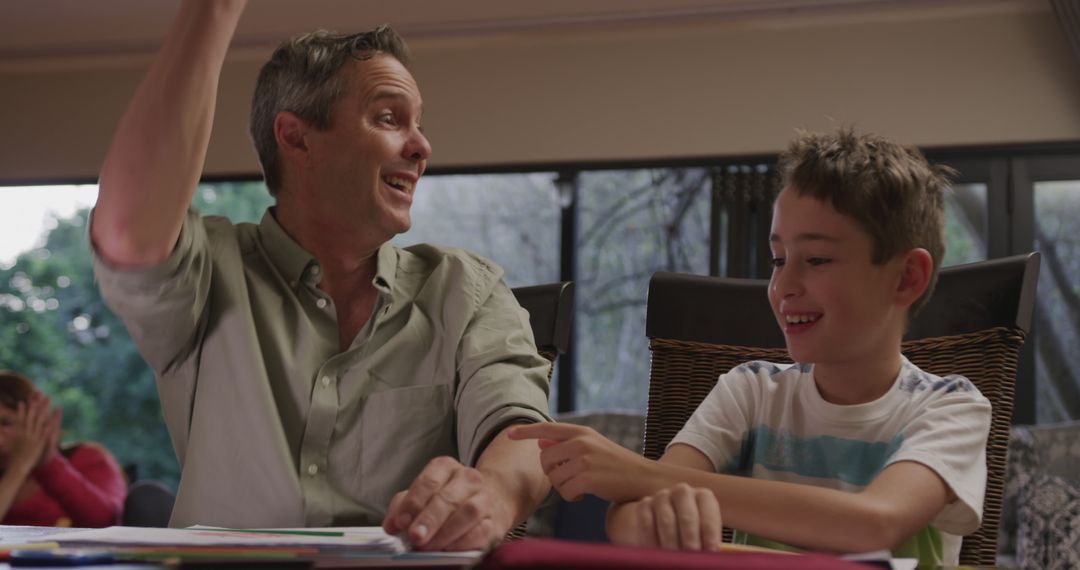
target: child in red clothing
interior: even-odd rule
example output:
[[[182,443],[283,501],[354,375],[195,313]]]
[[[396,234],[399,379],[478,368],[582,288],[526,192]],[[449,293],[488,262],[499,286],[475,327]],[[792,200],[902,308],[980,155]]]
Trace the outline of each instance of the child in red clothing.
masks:
[[[0,371],[0,523],[11,525],[98,527],[110,526],[118,522],[126,492],[124,477],[115,460],[107,450],[97,444],[85,443],[73,446],[61,451],[59,444],[61,413],[60,409],[50,412],[50,399],[35,388],[27,378],[14,372]]]

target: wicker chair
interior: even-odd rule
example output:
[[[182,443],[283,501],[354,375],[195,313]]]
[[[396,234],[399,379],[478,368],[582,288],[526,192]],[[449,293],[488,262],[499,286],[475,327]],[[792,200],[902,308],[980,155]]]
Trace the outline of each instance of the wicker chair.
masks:
[[[901,349],[907,358],[922,369],[939,375],[960,374],[969,378],[992,403],[992,421],[987,446],[988,477],[981,528],[963,539],[960,564],[994,565],[1000,519],[1013,395],[1019,350],[1030,327],[1040,255],[1035,253],[946,268],[941,271],[935,294],[912,324]],[[719,376],[740,363],[758,359],[790,363],[783,336],[772,315],[767,299],[767,281],[708,277],[658,272],[650,282],[646,331],[653,352],[645,436],[645,456],[656,460],[710,390]]]
[[[520,305],[528,311],[535,342],[539,353],[552,363],[547,375],[550,382],[557,356],[567,351],[569,345],[574,302],[574,282],[555,283],[524,287],[514,288],[513,292]],[[515,540],[523,538],[526,534],[526,524],[524,521],[512,529],[504,540]]]

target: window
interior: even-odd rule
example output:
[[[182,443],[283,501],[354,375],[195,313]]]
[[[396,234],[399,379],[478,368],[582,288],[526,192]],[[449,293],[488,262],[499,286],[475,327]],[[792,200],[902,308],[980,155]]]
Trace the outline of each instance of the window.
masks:
[[[512,288],[558,281],[560,262],[559,225],[560,210],[553,182],[555,175],[551,173],[524,173],[526,174],[425,176],[418,185],[412,209],[412,228],[392,241],[401,248],[418,242],[451,245],[479,253],[490,258],[504,268],[506,281]]]
[[[654,271],[673,271],[734,276],[767,276],[767,237],[776,182],[771,166],[776,157],[756,157],[751,160],[699,164],[560,169],[502,173],[431,173],[422,180],[414,200],[412,230],[393,239],[398,246],[429,242],[468,248],[501,264],[512,287],[573,279],[578,285],[573,353],[559,362],[555,385],[567,390],[564,409],[628,408],[643,411],[647,396],[650,354],[644,332],[647,286]],[[122,463],[137,464],[141,475],[176,483],[177,464],[163,424],[153,376],[131,343],[124,327],[102,304],[93,281],[84,224],[97,192],[95,186],[0,188],[0,368],[18,369],[38,381],[65,410],[65,439],[95,439],[110,447]],[[1080,337],[1080,149],[1067,146],[1048,156],[1044,149],[984,152],[953,151],[930,159],[954,166],[960,172],[947,198],[947,266],[1040,249],[1043,253],[1035,326],[1025,346],[1020,377],[1036,380],[1017,384],[1016,422],[1080,419],[1080,378],[1070,357]],[[236,222],[257,222],[272,201],[261,182],[224,181],[199,186],[193,204],[204,213],[226,215]]]
[[[945,197],[946,215],[946,254],[942,262],[943,266],[969,263],[987,259],[987,185],[982,183],[961,183],[953,185]]]
[[[647,398],[649,372],[648,343],[644,333],[646,301],[649,279],[655,271],[675,271],[708,274],[710,174],[706,168],[682,168],[582,172],[579,178],[578,198],[579,220],[576,244],[577,321],[575,343],[577,352],[576,401],[577,408],[621,408],[644,410]]]
[[[0,195],[8,206],[0,210],[0,226],[3,230],[0,253],[0,367],[20,371],[36,381],[64,410],[64,440],[92,439],[103,443],[125,465],[137,465],[138,476],[160,479],[175,486],[179,468],[163,422],[153,375],[133,345],[122,323],[105,307],[94,284],[86,228],[89,210],[96,198],[97,186],[3,188]],[[262,183],[223,183],[199,186],[193,203],[204,213],[226,215],[236,221],[256,221],[271,200]]]

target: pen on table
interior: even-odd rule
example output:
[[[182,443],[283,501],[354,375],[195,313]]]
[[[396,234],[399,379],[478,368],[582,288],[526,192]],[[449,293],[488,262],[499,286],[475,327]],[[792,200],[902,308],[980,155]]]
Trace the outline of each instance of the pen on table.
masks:
[[[36,543],[14,544],[0,546],[0,561],[5,561],[9,559],[12,551],[21,550],[41,550],[54,549],[59,547],[59,544],[55,542],[38,542]]]
[[[9,562],[12,567],[40,566],[78,566],[104,564],[113,564],[116,560],[110,552],[101,550],[69,549],[56,548],[52,549],[32,550],[13,549],[10,554]]]
[[[288,535],[311,536],[340,537],[344,537],[345,533],[341,531],[300,530],[252,529],[215,528],[200,528],[199,531],[220,531],[249,533],[266,534],[279,534]]]

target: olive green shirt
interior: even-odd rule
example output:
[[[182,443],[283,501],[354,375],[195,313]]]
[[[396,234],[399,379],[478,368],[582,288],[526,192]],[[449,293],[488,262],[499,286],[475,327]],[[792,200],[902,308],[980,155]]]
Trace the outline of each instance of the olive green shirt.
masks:
[[[320,264],[285,232],[268,210],[259,224],[238,224],[190,211],[171,257],[152,269],[131,271],[111,268],[95,253],[95,272],[104,300],[124,321],[137,347],[155,372],[165,420],[182,469],[171,527],[204,524],[237,527],[380,525],[393,494],[406,488],[431,458],[447,455],[473,466],[488,441],[510,422],[548,421],[548,362],[537,353],[528,317],[502,279],[502,269],[487,259],[461,250],[424,245],[402,249],[386,244],[379,249],[374,283],[379,298],[371,318],[349,348],[342,353],[334,302],[320,287]]]

